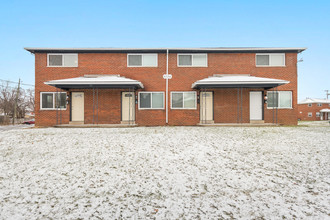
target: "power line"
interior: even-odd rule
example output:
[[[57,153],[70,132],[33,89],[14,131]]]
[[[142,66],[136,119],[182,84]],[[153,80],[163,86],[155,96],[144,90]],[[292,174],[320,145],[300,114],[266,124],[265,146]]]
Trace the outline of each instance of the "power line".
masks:
[[[8,80],[0,79],[0,81],[6,82],[10,83],[19,84],[18,82],[16,82]],[[35,85],[24,83],[20,83],[22,85],[31,86],[33,86],[34,88]]]

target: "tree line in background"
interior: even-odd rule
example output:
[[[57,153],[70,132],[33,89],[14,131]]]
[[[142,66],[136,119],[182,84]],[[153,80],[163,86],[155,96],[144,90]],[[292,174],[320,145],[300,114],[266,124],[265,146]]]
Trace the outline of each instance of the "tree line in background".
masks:
[[[0,123],[4,124],[8,123],[10,119],[21,119],[25,117],[27,113],[34,113],[35,100],[34,97],[34,89],[26,89],[18,87],[13,87],[8,85],[10,84],[7,83],[3,83],[0,87]]]

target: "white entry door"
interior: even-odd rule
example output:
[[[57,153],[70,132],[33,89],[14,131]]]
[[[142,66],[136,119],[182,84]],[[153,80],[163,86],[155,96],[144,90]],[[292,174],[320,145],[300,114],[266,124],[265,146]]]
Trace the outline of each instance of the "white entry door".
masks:
[[[134,92],[122,92],[122,122],[136,121],[135,120],[135,99]]]
[[[252,91],[254,92],[250,92],[250,120],[263,120],[262,118],[263,111],[263,107],[262,92],[260,91]]]
[[[201,92],[200,95],[200,119],[201,123],[212,123],[213,121],[213,93],[211,92]]]
[[[72,121],[78,121],[83,122],[84,120],[84,93],[82,92],[72,92],[72,102],[71,106],[72,116]]]

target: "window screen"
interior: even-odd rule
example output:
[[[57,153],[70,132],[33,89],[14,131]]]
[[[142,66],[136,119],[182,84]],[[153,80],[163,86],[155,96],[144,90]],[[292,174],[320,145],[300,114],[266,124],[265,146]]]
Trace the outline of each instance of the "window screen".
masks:
[[[257,55],[256,58],[256,65],[267,65],[268,67],[269,63],[269,55]]]
[[[140,93],[140,108],[151,108],[151,93]]]
[[[192,55],[179,55],[179,66],[191,66],[192,64]]]
[[[172,108],[183,108],[183,93],[174,93],[173,91],[172,96]]]
[[[49,55],[49,66],[61,66],[63,65],[62,60],[62,55]]]
[[[66,93],[55,93],[55,108],[66,108]]]
[[[46,109],[51,108],[53,108],[53,93],[42,93],[42,108]]]
[[[142,55],[128,55],[128,65],[131,66],[142,66]]]

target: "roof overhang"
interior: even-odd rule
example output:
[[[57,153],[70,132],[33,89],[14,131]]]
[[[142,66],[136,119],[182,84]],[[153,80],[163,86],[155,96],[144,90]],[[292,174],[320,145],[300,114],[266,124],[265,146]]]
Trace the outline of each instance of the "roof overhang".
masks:
[[[216,75],[200,80],[199,80],[192,84],[192,88],[194,89],[207,88],[260,88],[269,89],[282,85],[287,84],[290,82],[288,81],[276,79],[257,77],[253,76],[240,74],[236,75],[230,74],[224,74],[222,75]]]
[[[120,75],[86,75],[82,77],[71,78],[56,80],[45,82],[45,84],[56,87],[56,88],[65,89],[72,89],[77,88],[81,89],[102,88],[136,88],[134,89],[144,88],[143,84],[139,81],[119,76]]]
[[[288,52],[299,53],[307,49],[302,47],[216,47],[194,48],[46,48],[28,47],[24,49],[32,53],[166,53],[167,51],[170,53],[277,53],[284,52],[282,53]]]
[[[330,111],[330,109],[321,109],[320,112],[325,112],[329,113]]]

